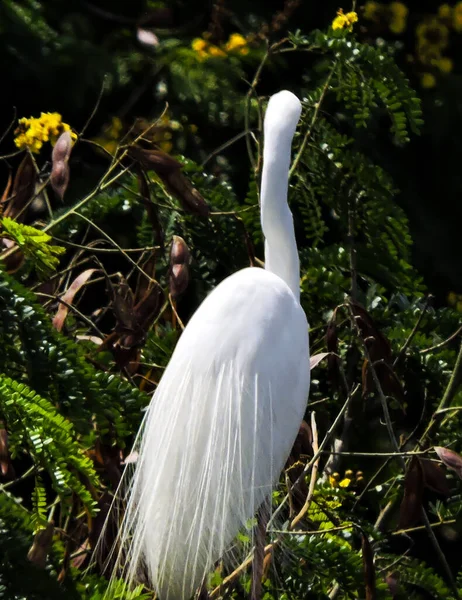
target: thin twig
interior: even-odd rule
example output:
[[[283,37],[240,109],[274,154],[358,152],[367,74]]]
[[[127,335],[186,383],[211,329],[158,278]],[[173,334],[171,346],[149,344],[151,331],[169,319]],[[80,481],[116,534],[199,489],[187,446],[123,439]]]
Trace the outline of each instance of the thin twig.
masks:
[[[456,331],[455,333],[445,340],[429,348],[422,350],[420,350],[420,354],[425,354],[441,348],[448,344],[459,336],[462,332],[462,324]]]
[[[400,351],[398,355],[395,359],[392,365],[394,369],[404,355],[411,342],[414,337],[420,326],[424,316],[428,308],[432,296],[428,295],[426,299],[425,304],[421,311],[416,323],[413,328]]]
[[[318,440],[318,434],[314,410],[311,414],[311,427],[313,438],[312,445],[313,453],[318,456],[317,460],[315,461],[311,472],[309,488],[306,500],[303,506],[297,515],[292,521],[290,525],[290,529],[293,530],[297,524],[298,524],[308,511],[310,506],[317,480],[317,476],[321,454],[319,451]]]
[[[400,448],[394,432],[387,401],[375,368],[373,364],[365,341],[362,337],[354,313],[350,305],[350,315],[353,323],[357,331],[358,336],[362,341],[364,355],[368,363],[374,382],[375,386],[381,402],[383,414],[390,440],[396,452],[400,454]],[[440,562],[445,571],[456,598],[460,598],[456,583],[450,567],[435,535],[431,527],[425,508],[422,506],[421,512],[425,527]],[[459,381],[459,377],[462,373],[462,344],[454,371],[445,394],[440,404],[441,407],[447,396],[452,398],[458,386]],[[406,470],[406,460],[401,456],[400,460],[403,470]]]
[[[58,302],[62,304],[72,311],[82,319],[89,327],[93,328],[98,335],[102,338],[106,337],[93,322],[86,316],[82,313],[73,305],[67,302],[58,296],[48,294],[40,292],[35,292],[36,296],[45,297]]]
[[[320,110],[321,105],[327,93],[329,86],[331,80],[337,66],[337,62],[334,62],[333,66],[329,74],[323,87],[319,101],[316,105],[312,119],[309,127],[305,135],[298,151],[293,162],[289,172],[289,182],[297,168],[302,156],[306,146],[310,138]]]

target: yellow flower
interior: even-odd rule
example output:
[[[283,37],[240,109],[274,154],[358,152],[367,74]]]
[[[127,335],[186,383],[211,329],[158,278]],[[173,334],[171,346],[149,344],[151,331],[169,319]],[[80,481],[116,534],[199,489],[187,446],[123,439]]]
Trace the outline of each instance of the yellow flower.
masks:
[[[193,124],[190,124],[189,127],[190,132],[194,134],[197,133],[198,129],[197,125]]]
[[[34,153],[38,153],[42,147],[44,143],[49,141],[54,144],[62,132],[67,131],[71,131],[71,136],[74,141],[78,136],[73,132],[68,124],[62,122],[62,116],[58,113],[41,113],[40,118],[21,118],[18,122],[18,127],[15,131],[15,143],[18,148],[23,149],[28,149]]]
[[[342,479],[338,484],[339,487],[344,488],[348,488],[351,483],[351,479],[346,477],[347,478]]]
[[[209,45],[207,41],[202,38],[197,38],[193,40],[192,44],[192,48],[197,54],[199,59],[202,60],[208,57],[208,55],[207,50]]]
[[[203,38],[197,38],[193,40],[192,45],[192,49],[197,52],[199,52],[203,51],[207,48],[208,44]]]
[[[380,15],[382,7],[382,5],[376,2],[370,1],[364,5],[364,19],[376,21]]]
[[[451,72],[453,68],[453,60],[447,57],[443,57],[437,61],[437,65],[441,72],[446,73],[446,74]]]
[[[226,51],[231,52],[237,50],[241,54],[246,55],[249,51],[247,41],[240,33],[235,33],[230,35],[229,39],[225,47]]]
[[[210,56],[218,57],[222,57],[226,56],[226,54],[223,50],[216,46],[212,45],[211,44],[208,50]]]
[[[438,16],[443,19],[451,18],[452,14],[452,7],[447,4],[443,4],[439,6],[438,12]]]
[[[422,75],[421,82],[422,87],[428,89],[433,88],[436,84],[436,79],[434,75],[430,73],[427,72]]]
[[[422,64],[432,65],[441,58],[442,51],[448,46],[449,31],[447,26],[443,24],[436,18],[432,18],[419,24],[416,28],[417,43],[416,47],[418,58]]]
[[[358,21],[358,16],[356,12],[350,12],[345,15],[347,19],[349,25],[351,26]]]
[[[337,13],[337,17],[333,20],[332,25],[332,30],[343,29],[345,28],[351,31],[354,23],[358,21],[358,16],[356,12],[351,12],[344,14],[341,8]]]
[[[406,18],[409,12],[407,6],[400,2],[392,2],[389,6],[390,10],[395,17]]]
[[[393,17],[390,21],[389,28],[392,33],[396,34],[400,34],[404,32],[406,28],[406,19],[399,17]]]
[[[329,476],[329,482],[332,487],[336,487],[338,485],[338,481],[337,477],[335,477],[336,474]]]
[[[458,32],[462,31],[462,2],[458,2],[455,6],[453,12],[453,25],[454,29]]]
[[[333,30],[342,29],[346,26],[346,18],[344,14],[340,14],[333,20],[332,24],[332,28]]]
[[[457,296],[455,292],[450,292],[448,295],[448,303],[452,306],[454,306],[456,304],[457,300]]]
[[[161,142],[159,145],[162,150],[167,153],[171,152],[173,146],[172,142],[168,141],[164,141],[166,142]]]
[[[390,31],[396,34],[400,34],[404,32],[406,28],[406,24],[408,12],[408,8],[403,3],[399,2],[392,2],[389,6],[391,16],[389,26]]]

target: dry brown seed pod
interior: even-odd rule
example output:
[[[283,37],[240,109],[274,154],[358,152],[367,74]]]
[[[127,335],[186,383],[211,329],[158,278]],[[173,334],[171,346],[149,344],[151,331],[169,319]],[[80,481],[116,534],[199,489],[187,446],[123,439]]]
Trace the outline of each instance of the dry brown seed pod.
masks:
[[[63,161],[68,161],[71,153],[72,147],[72,139],[70,131],[64,131],[59,137],[54,146],[52,153],[52,163]]]
[[[183,264],[174,264],[171,268],[169,287],[172,298],[176,299],[182,294],[183,294],[187,287],[189,282],[189,270],[187,265]]]
[[[60,198],[62,199],[69,183],[70,173],[67,161],[60,161],[53,164],[50,181],[53,189]]]
[[[70,131],[64,131],[59,137],[52,151],[52,159],[51,184],[53,189],[62,200],[69,182],[70,174],[68,163],[72,148],[72,139]]]
[[[173,238],[170,255],[170,265],[177,264],[189,264],[190,258],[190,254],[189,249],[184,239],[179,236],[174,235]]]

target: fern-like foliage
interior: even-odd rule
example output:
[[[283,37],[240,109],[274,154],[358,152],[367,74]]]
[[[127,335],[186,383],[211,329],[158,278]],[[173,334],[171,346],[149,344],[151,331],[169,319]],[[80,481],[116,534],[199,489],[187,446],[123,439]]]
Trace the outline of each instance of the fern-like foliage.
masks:
[[[51,236],[44,232],[31,226],[25,225],[7,217],[0,218],[0,232],[6,237],[15,242],[26,258],[30,260],[41,278],[44,278],[56,269],[59,264],[59,257],[66,251],[63,247],[50,244]]]
[[[92,485],[97,485],[97,480],[92,461],[85,455],[81,446],[76,442],[74,429],[71,423],[58,413],[53,405],[22,383],[17,382],[6,376],[0,376],[0,414],[12,432],[10,439],[10,446],[12,457],[25,453],[32,459],[37,470],[41,468],[45,469],[52,479],[54,488],[57,493],[64,496],[74,493],[79,497],[87,508],[93,512],[94,501],[87,487],[82,482],[82,478]],[[34,512],[38,523],[42,523],[45,517],[46,493],[41,479],[37,477],[33,495]]]
[[[148,398],[141,392],[115,375],[96,370],[86,359],[81,347],[52,328],[50,320],[31,292],[6,274],[0,272],[0,334],[4,350],[0,358],[0,372],[7,373],[19,383],[29,385],[36,393],[57,405],[62,415],[71,419],[76,430],[90,447],[96,436],[116,440],[123,445],[126,438],[141,419],[140,411],[148,402]],[[97,428],[92,428],[88,425],[95,420]]]

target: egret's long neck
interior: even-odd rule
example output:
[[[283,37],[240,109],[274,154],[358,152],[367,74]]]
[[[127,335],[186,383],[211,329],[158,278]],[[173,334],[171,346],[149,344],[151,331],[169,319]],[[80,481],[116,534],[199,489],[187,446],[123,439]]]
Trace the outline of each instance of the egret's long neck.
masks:
[[[265,120],[263,166],[261,189],[261,222],[265,240],[265,268],[277,275],[287,283],[297,300],[301,299],[299,286],[300,272],[299,260],[294,231],[293,218],[287,202],[288,182],[292,140],[300,113],[300,105],[297,99],[288,92],[280,92],[270,100]],[[287,100],[289,100],[289,114],[285,111]],[[284,98],[277,98],[284,94],[290,95],[290,99]],[[294,101],[299,104],[294,106]]]

